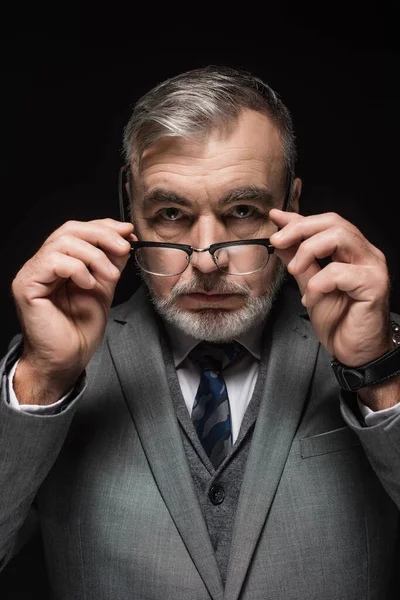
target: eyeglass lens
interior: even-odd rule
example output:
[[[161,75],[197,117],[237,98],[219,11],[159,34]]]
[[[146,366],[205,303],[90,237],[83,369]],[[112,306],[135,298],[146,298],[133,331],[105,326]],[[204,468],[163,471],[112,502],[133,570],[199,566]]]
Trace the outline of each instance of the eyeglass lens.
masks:
[[[220,248],[214,252],[214,259],[219,269],[225,273],[234,275],[249,274],[262,269],[267,265],[269,258],[269,254],[268,250],[265,246],[256,244],[232,246]],[[189,255],[183,250],[174,248],[152,247],[139,248],[135,252],[135,257],[138,264],[143,270],[149,273],[157,275],[177,275],[183,272],[186,268],[189,261]]]

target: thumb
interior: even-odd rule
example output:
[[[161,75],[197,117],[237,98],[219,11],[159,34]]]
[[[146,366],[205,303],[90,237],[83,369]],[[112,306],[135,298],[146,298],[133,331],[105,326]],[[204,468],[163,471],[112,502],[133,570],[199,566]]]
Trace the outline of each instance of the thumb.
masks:
[[[321,267],[315,261],[307,270],[302,273],[294,275],[300,291],[301,295],[303,296],[308,282],[315,274],[321,270]],[[290,247],[286,249],[275,249],[275,253],[282,261],[285,265],[287,267],[291,260],[295,257],[299,244]],[[288,269],[290,274],[290,267],[289,269]]]

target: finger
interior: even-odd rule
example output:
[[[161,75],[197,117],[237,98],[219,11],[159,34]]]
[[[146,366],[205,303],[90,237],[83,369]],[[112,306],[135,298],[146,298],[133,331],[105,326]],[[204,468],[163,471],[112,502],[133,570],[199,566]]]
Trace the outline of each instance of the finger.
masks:
[[[47,253],[45,256],[29,265],[28,272],[24,274],[21,282],[25,289],[27,294],[33,297],[42,297],[48,295],[54,289],[54,285],[58,279],[70,278],[75,282],[75,273],[71,270],[74,266],[79,267],[77,285],[81,281],[97,282],[108,288],[114,288],[120,276],[120,270],[109,261],[110,268],[101,270],[97,268],[91,272],[90,266],[78,257],[66,254],[58,251]],[[85,271],[92,277],[88,278]],[[83,273],[85,273],[84,279],[82,279]]]
[[[325,297],[324,296],[336,290],[345,292],[353,299],[362,302],[366,302],[370,303],[377,302],[387,294],[389,283],[387,274],[383,273],[375,267],[370,266],[347,264],[334,262],[329,264],[309,279],[303,294],[302,303],[308,308],[312,308]]]
[[[339,215],[333,212],[305,217],[296,213],[292,213],[276,209],[272,209],[269,214],[272,221],[276,223],[281,229],[270,236],[270,241],[276,248],[284,248],[293,244],[297,244],[304,240],[309,238],[314,235],[334,227],[341,227],[359,237],[363,245],[368,248],[371,253],[375,255],[376,259],[383,263],[386,263],[386,258],[383,252],[367,240],[356,226]]]
[[[290,273],[294,275],[301,273],[308,269],[316,260],[325,258],[331,256],[334,261],[357,264],[376,264],[377,258],[365,241],[363,237],[341,226],[336,226],[320,233],[314,235],[300,244],[293,258],[287,266]]]
[[[78,259],[88,267],[95,277],[101,278],[105,280],[112,280],[120,274],[120,270],[103,250],[94,246],[86,241],[72,235],[64,234],[55,239],[52,243],[47,244],[43,247],[42,254],[42,262],[51,261],[54,253],[61,253]],[[130,247],[129,243],[125,240],[126,244]]]
[[[60,280],[71,279],[79,287],[85,289],[93,289],[97,283],[95,278],[89,271],[85,264],[78,259],[58,252],[54,252],[48,257],[48,261],[43,266],[39,278],[33,280],[29,286],[25,286],[25,297],[28,301],[48,296],[48,295]]]
[[[125,221],[121,221],[110,218],[104,218],[102,219],[95,219],[88,222],[89,223],[93,223],[108,226],[114,229],[119,232],[129,230],[133,231],[134,227],[132,223]]]
[[[71,278],[78,286],[80,281],[89,281],[91,287],[98,282],[102,284],[110,283],[115,285],[119,278],[120,274],[119,270],[112,264],[113,269],[108,271],[104,276],[97,271],[91,273],[87,265],[81,260],[73,256],[66,255],[60,252],[53,252],[48,255],[41,266],[40,278],[36,282],[45,285],[54,283],[57,278]],[[78,269],[77,274],[72,270],[75,266]],[[87,278],[86,271],[91,277]],[[78,276],[78,281],[75,280]]]
[[[85,265],[79,260],[70,256],[66,256],[61,254],[57,254],[53,257],[53,266],[54,280],[61,278],[64,279],[70,279],[78,286],[84,289],[92,289],[96,284],[96,279],[89,271]]]
[[[111,254],[105,253],[110,262],[118,269],[121,274],[123,271],[128,261],[131,257],[132,255],[130,251],[128,254],[119,257]]]
[[[272,209],[269,214],[271,219],[282,229],[271,235],[270,240],[272,244],[278,248],[285,248],[303,241],[318,233],[322,232],[335,227],[340,227],[358,235],[365,240],[366,245],[370,243],[362,236],[360,231],[351,223],[347,221],[335,213],[327,213],[305,217],[296,213],[291,213]]]
[[[315,261],[314,263],[309,266],[309,268],[302,272],[294,274],[296,280],[300,290],[301,294],[303,294],[309,279],[317,273],[321,268]],[[297,247],[293,247],[288,249],[282,250],[275,250],[274,254],[278,256],[286,266],[290,263],[294,256],[297,250]]]
[[[63,235],[72,235],[93,245],[101,248],[112,254],[120,255],[127,254],[130,250],[130,244],[128,240],[133,232],[133,225],[129,223],[121,223],[111,220],[93,221],[89,222],[69,221],[63,225],[51,235],[45,243],[50,243],[54,242]],[[103,222],[109,221],[110,225]]]

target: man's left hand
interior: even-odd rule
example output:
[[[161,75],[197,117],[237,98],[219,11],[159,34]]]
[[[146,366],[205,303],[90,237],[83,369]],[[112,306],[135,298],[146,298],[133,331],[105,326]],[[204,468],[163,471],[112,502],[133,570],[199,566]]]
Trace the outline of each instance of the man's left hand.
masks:
[[[304,217],[296,213],[272,209],[269,217],[281,230],[270,237],[270,241],[276,249],[276,253],[286,265],[290,273],[295,277],[302,295],[302,303],[307,309],[316,336],[329,353],[340,362],[350,366],[357,367],[379,357],[392,348],[389,307],[390,280],[384,254],[369,242],[355,226],[335,213],[327,213]],[[322,268],[316,260],[328,257],[332,260]]]

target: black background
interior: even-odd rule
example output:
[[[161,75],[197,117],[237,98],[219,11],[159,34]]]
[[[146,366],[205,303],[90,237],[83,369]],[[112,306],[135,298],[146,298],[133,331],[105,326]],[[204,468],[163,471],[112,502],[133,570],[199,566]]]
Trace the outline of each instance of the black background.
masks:
[[[304,180],[300,211],[305,215],[333,210],[356,224],[370,241],[385,252],[392,278],[392,309],[400,313],[398,155],[400,126],[399,53],[391,15],[385,15],[383,9],[367,12],[349,22],[346,18],[313,23],[302,14],[267,22],[261,31],[231,32],[226,25],[215,31],[198,31],[185,24],[163,36],[154,33],[121,44],[87,43],[80,40],[29,38],[22,37],[3,41],[1,64],[2,85],[0,254],[1,266],[0,294],[3,319],[1,330],[1,353],[5,352],[9,339],[19,329],[9,286],[19,267],[35,252],[50,233],[68,219],[87,220],[109,216],[118,219],[117,174],[122,163],[121,150],[122,130],[129,117],[133,103],[153,85],[182,71],[210,64],[218,64],[247,69],[261,77],[277,91],[292,113],[298,140],[299,154],[297,173]],[[132,267],[128,267],[117,289],[115,303],[125,300],[137,286]],[[15,584],[13,598],[31,597],[25,589],[31,571],[36,567],[37,555],[31,555],[31,563],[23,563],[27,577]],[[0,579],[0,589],[6,589],[20,564],[15,560]]]

